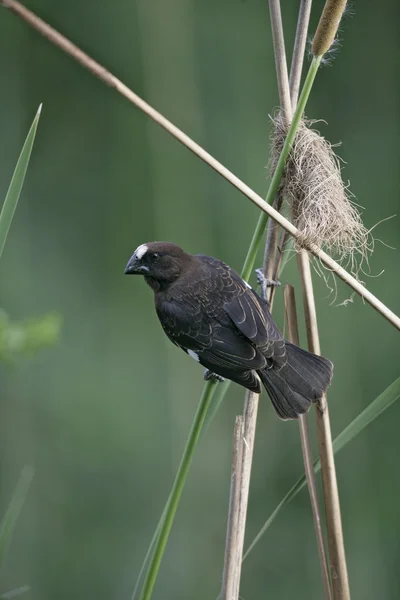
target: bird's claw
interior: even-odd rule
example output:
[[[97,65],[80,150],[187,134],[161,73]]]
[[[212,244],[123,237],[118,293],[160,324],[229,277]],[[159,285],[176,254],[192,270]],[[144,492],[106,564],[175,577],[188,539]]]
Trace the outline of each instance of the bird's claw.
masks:
[[[255,270],[257,278],[257,282],[260,286],[264,287],[276,287],[281,285],[281,283],[279,280],[275,280],[266,278],[263,272],[263,268],[259,268]]]
[[[204,374],[204,380],[207,381],[211,381],[224,382],[224,378],[217,374],[213,372],[208,369],[205,369]]]

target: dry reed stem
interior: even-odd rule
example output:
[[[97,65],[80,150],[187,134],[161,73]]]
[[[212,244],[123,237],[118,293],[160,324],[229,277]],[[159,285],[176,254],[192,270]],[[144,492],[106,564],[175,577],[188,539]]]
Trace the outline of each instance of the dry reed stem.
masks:
[[[278,89],[281,111],[281,117],[283,121],[288,126],[292,118],[292,109],[285,46],[281,9],[279,0],[269,0],[269,7],[277,78]],[[266,241],[264,255],[263,268],[264,276],[270,280],[275,279],[274,274],[278,241],[280,228],[276,221],[271,220],[268,224],[266,236]],[[283,197],[281,193],[276,194],[272,207],[279,212],[282,206]],[[274,292],[274,288],[272,287],[267,289],[267,299],[272,310]]]
[[[347,197],[337,161],[330,145],[317,136],[308,136],[301,127],[298,131],[286,169],[288,187],[281,193],[287,193],[292,202],[292,212],[296,224],[302,228],[306,239],[311,240],[319,246],[323,243],[340,251],[342,256],[348,253],[353,260],[355,250],[353,244],[364,257],[368,248],[368,236],[359,216]],[[332,589],[335,600],[350,600],[350,594],[343,536],[339,497],[333,451],[328,405],[325,396],[317,407],[316,414],[318,443],[321,465],[328,536],[329,562],[332,579]],[[302,248],[297,258],[302,284],[308,343],[310,351],[320,354],[320,347],[314,295],[308,253]],[[327,0],[314,41],[313,48],[314,53],[324,53],[332,45],[346,2]],[[325,574],[326,564],[325,549],[317,531],[317,537],[325,591],[330,595],[329,576]],[[303,423],[299,426],[302,433],[302,446],[304,451],[303,435],[308,433],[302,428]],[[304,440],[305,445],[310,442],[307,434]],[[281,120],[282,125],[286,128],[286,123]],[[299,139],[303,139],[303,144],[299,144]],[[296,147],[301,150],[296,155]],[[290,165],[295,167],[291,172]],[[325,186],[325,194],[321,193]]]
[[[325,395],[317,405],[316,410],[317,433],[321,467],[328,538],[328,544],[333,596],[335,600],[350,600],[350,593],[346,561],[342,527],[339,497],[334,459],[328,404]],[[310,351],[320,355],[320,346],[313,288],[309,258],[306,251],[302,250],[297,256],[303,291],[303,301],[305,312],[308,347]]]
[[[292,110],[294,110],[297,105],[300,87],[304,56],[307,40],[307,34],[311,10],[312,0],[301,0],[300,5],[294,46],[289,80],[290,88]]]
[[[309,433],[307,415],[300,415],[299,420],[299,429],[304,463],[314,521],[321,574],[326,600],[332,600],[327,562],[315,481],[315,477]],[[291,68],[291,79],[290,92],[293,98],[291,107],[286,109],[285,114],[287,118],[285,125],[290,121],[292,114],[296,107],[301,76],[311,5],[311,1],[307,1],[301,3]],[[280,249],[281,255],[277,257],[279,233],[280,229],[275,220],[268,223],[263,269],[265,277],[269,279],[278,279],[283,247]],[[277,71],[278,87],[280,94],[281,107],[287,102],[285,91],[289,86],[283,37],[282,33],[281,43],[276,44],[277,35],[273,35],[275,59]],[[289,339],[298,344],[297,319],[293,288],[290,286],[285,289],[285,304],[288,327]],[[271,11],[271,23],[273,32],[277,30],[283,32],[279,1],[272,3],[278,5],[278,10]],[[274,208],[281,209],[283,194],[281,190],[275,198]],[[274,287],[271,287],[268,299],[272,310],[274,295]]]
[[[300,435],[305,469],[314,521],[322,579],[326,598],[331,599],[331,593],[325,548],[321,525],[321,521],[315,484],[315,480],[308,426],[307,415],[302,415],[299,420]],[[268,227],[266,252],[265,256],[267,260],[265,269],[269,278],[277,278],[279,273],[273,273],[273,267],[279,268],[280,259],[276,260],[276,252],[272,251],[272,243],[278,244],[278,229],[276,225],[272,228]],[[299,344],[297,329],[297,319],[294,301],[294,292],[290,293],[290,287],[285,297],[288,319],[289,335],[295,343]],[[299,48],[303,47],[303,54],[307,32],[303,28],[308,26],[307,12],[309,17],[311,6],[302,6],[304,14],[299,16],[303,30],[298,23],[296,38]],[[299,84],[301,76],[301,67],[298,63],[298,58],[294,53],[291,72],[292,78],[292,85],[291,92],[294,96],[295,102],[297,102],[298,91],[293,87]],[[336,565],[336,557],[340,551],[338,547],[338,532],[334,529],[335,542],[329,546],[335,554],[334,562]],[[314,320],[310,319],[308,324],[314,335],[318,341],[318,330],[314,327],[316,323],[315,306],[314,307]],[[286,168],[286,182],[291,183],[293,174],[290,170],[290,163]],[[281,198],[287,191],[283,185],[279,194]],[[286,128],[287,124],[280,116],[280,122]],[[327,442],[327,437],[321,428],[321,435]],[[305,271],[301,271],[303,281],[308,279],[304,275]],[[303,251],[303,258],[308,261],[308,255]],[[328,498],[328,504],[331,505],[331,498]],[[311,292],[312,290],[311,278],[307,283],[311,284]],[[293,156],[293,147],[289,161]],[[333,463],[334,480],[336,479]],[[268,260],[267,251],[269,251],[269,263]],[[269,299],[273,301],[273,294]],[[332,533],[332,526],[328,531]],[[339,523],[341,523],[339,510]],[[343,535],[342,537],[342,549],[343,547]],[[326,459],[324,463],[326,468]]]
[[[248,391],[246,395],[243,413],[243,434],[234,450],[232,468],[236,473],[235,485],[231,487],[230,505],[227,529],[227,542],[225,550],[225,557],[222,596],[223,600],[238,600],[239,596],[240,582],[247,511],[251,472],[257,416],[259,395]],[[235,432],[239,426],[235,424]],[[241,459],[241,466],[237,465]]]
[[[289,83],[291,98],[291,111],[295,111],[298,100],[307,38],[308,29],[312,4],[312,0],[301,0],[300,5],[294,45],[291,65]],[[288,231],[281,231],[276,240],[277,244],[274,259],[274,267],[269,270],[271,274],[265,275],[269,278],[274,280],[278,279],[284,251],[288,240]],[[269,299],[272,308],[276,288],[272,286]],[[281,198],[283,194],[278,194]]]
[[[286,123],[290,122],[292,114],[292,108],[287,67],[283,28],[280,4],[280,0],[269,0],[269,5],[273,43],[277,77],[278,89],[280,101],[280,106]]]
[[[290,121],[293,113],[296,109],[303,65],[312,0],[301,0],[291,65],[290,79],[287,78],[286,56],[284,43],[283,28],[280,9],[274,13],[274,20],[271,14],[271,25],[273,26],[279,14],[280,19],[277,23],[277,29],[282,31],[280,45],[274,44],[274,54],[278,54],[283,45],[283,57],[275,60],[277,68],[278,89],[281,90],[280,97],[281,108],[285,103],[287,119]],[[274,220],[270,220],[268,224],[264,257],[264,274],[267,279],[274,280],[278,279],[282,255],[285,244],[282,242],[279,249],[279,240],[285,240],[278,225]],[[283,202],[283,195],[280,191],[274,200],[273,207],[280,212]],[[272,286],[268,291],[268,300],[272,311],[276,287]],[[290,108],[286,106],[286,91],[288,86],[291,100]],[[278,72],[278,66],[283,65]],[[284,80],[280,86],[279,80]],[[277,33],[274,38],[278,38]]]
[[[316,484],[314,466],[310,438],[307,414],[301,414],[298,420],[305,472],[309,493],[313,516],[321,573],[325,596],[326,600],[332,600],[327,558],[325,548],[324,538]],[[287,339],[294,344],[299,345],[299,338],[295,294],[293,286],[286,284],[284,291],[285,317],[287,326]]]
[[[227,527],[223,576],[222,591],[221,596],[222,600],[237,600],[239,593],[239,585],[240,579],[237,578],[237,571],[242,566],[238,562],[238,558],[240,551],[238,548],[238,528],[240,497],[240,482],[243,460],[243,449],[244,425],[242,416],[237,416],[235,423],[233,441],[233,449],[231,479],[229,509]]]
[[[238,556],[239,563],[241,568],[242,561],[245,530],[246,519],[248,503],[248,492],[250,484],[251,471],[257,418],[259,395],[251,392],[247,392],[245,401],[243,414],[244,424],[244,435],[242,441],[242,445],[243,461],[241,475],[239,515],[238,540],[238,545],[240,548],[240,557]],[[240,581],[240,573],[238,575]]]
[[[233,465],[233,469],[237,474],[238,481],[231,491],[224,566],[222,600],[238,600],[239,596],[241,569],[246,521],[246,517],[250,483],[250,471],[252,461],[259,395],[246,391],[244,413],[244,441],[246,445],[243,449],[244,464],[241,470]],[[279,0],[269,0],[271,23],[273,38],[275,59],[282,118],[286,125],[290,122],[292,115],[290,94],[280,4]],[[268,225],[263,267],[264,276],[269,279],[273,279],[273,274],[279,229],[279,225],[271,220]],[[278,212],[282,204],[282,197],[279,193],[274,198],[273,206]],[[238,450],[234,450],[233,462],[237,463]],[[237,495],[237,488],[241,490]]]
[[[277,255],[278,251],[279,234],[281,229],[277,222],[271,219],[268,223],[266,235],[266,240],[264,253],[263,270],[264,275],[267,280],[275,280],[278,276],[275,267],[278,259]],[[270,309],[272,312],[273,305],[275,286],[272,286],[266,289],[266,298],[270,305]],[[275,198],[273,206],[278,212],[281,210],[283,197],[280,193]]]
[[[113,88],[157,123],[228,181],[264,212],[277,222],[299,242],[302,238],[301,233],[297,228],[266,202],[248,186],[166,118],[139,97],[116,77],[62,35],[15,0],[0,0],[1,4],[16,14],[42,35],[73,58],[108,86]],[[311,242],[306,242],[305,247],[325,265],[328,269],[332,271],[393,325],[400,330],[400,319],[374,295],[325,252]]]

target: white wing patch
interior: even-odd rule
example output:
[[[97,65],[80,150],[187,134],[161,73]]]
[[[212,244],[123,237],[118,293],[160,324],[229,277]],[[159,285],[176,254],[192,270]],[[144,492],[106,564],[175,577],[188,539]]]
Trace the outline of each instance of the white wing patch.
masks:
[[[140,260],[145,254],[148,250],[148,249],[147,245],[143,244],[136,249],[135,253],[136,257]]]
[[[252,289],[251,285],[249,284],[245,281],[244,280],[245,285],[250,289]]]
[[[197,355],[194,351],[190,350],[187,350],[187,352],[189,355],[190,356],[197,362],[199,362],[199,358],[198,353]]]

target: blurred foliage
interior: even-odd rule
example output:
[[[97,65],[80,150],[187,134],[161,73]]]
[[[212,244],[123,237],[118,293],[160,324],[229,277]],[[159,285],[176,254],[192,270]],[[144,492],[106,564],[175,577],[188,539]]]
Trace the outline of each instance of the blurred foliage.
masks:
[[[54,310],[63,315],[63,336],[51,352],[37,352],[27,361],[17,357],[12,367],[0,362],[0,515],[5,513],[16,475],[25,463],[35,466],[35,477],[10,548],[2,589],[16,589],[22,580],[31,586],[26,600],[127,599],[168,494],[203,385],[201,368],[167,342],[155,316],[151,291],[140,281],[122,276],[126,261],[139,244],[154,239],[175,241],[189,251],[216,255],[240,271],[258,216],[257,208],[133,107],[4,9],[0,10],[0,132],[0,183],[5,190],[34,110],[43,101],[44,110],[21,201],[0,264],[0,305],[17,323]],[[27,6],[76,42],[184,130],[259,193],[265,194],[270,128],[269,116],[278,103],[267,1],[150,0],[53,3],[49,0],[27,0]],[[399,5],[392,0],[360,4],[341,26],[342,46],[331,67],[320,72],[308,106],[308,117],[327,120],[318,127],[331,142],[343,141],[338,151],[346,162],[343,175],[364,211],[363,218],[367,228],[398,211],[399,169],[399,84],[397,75]],[[337,466],[350,578],[354,598],[396,600],[400,595],[397,558],[400,533],[398,457],[400,405],[396,403],[338,456]],[[155,589],[154,600],[216,598],[222,569],[229,487],[233,422],[243,403],[243,390],[232,385],[220,410],[200,444]],[[322,279],[314,277],[322,350],[336,365],[329,397],[334,437],[398,376],[399,333],[358,298],[346,307],[332,306]],[[322,595],[308,494],[304,491],[292,501],[244,564],[241,596],[318,600]],[[251,541],[269,514],[303,471],[297,424],[279,423],[265,395],[260,404],[246,538]],[[371,261],[372,275],[386,270],[380,278],[366,278],[368,288],[395,311],[399,304],[398,253],[378,243]],[[393,248],[400,245],[399,219],[390,219],[373,231]],[[296,27],[297,3],[282,3],[288,57]],[[295,261],[289,258],[282,283],[291,282],[301,296]],[[278,325],[283,322],[282,297],[278,290],[274,310]],[[314,29],[324,2],[313,2],[311,33]],[[339,301],[350,295],[339,282]]]
[[[62,316],[56,313],[52,313],[36,318],[31,318],[21,322],[12,322],[9,317],[4,311],[0,309],[0,359],[7,360],[14,358],[19,354],[32,355],[42,348],[54,345],[58,340],[62,323]]]

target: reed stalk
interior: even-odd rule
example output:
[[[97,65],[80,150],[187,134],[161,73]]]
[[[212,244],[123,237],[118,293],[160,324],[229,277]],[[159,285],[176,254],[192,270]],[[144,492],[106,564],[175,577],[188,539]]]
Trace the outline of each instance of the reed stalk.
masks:
[[[317,543],[321,574],[324,590],[325,600],[332,600],[332,596],[330,582],[322,523],[315,478],[314,464],[309,432],[308,417],[307,413],[299,416],[299,428],[305,473],[313,516],[314,526]],[[287,326],[287,340],[299,346],[299,337],[295,293],[293,286],[286,284],[284,291],[285,319]]]

